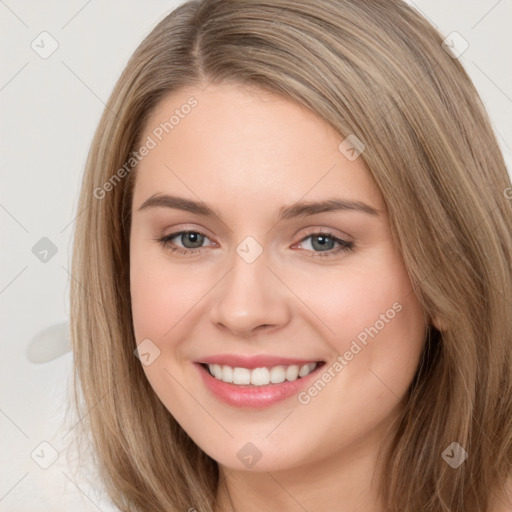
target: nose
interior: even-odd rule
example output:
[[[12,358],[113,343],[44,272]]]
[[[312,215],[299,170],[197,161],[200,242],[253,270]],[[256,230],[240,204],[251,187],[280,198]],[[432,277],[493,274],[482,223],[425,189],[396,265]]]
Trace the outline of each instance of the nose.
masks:
[[[269,269],[268,260],[264,252],[254,261],[249,263],[235,253],[232,260],[232,267],[216,287],[216,292],[212,297],[211,320],[214,325],[239,337],[251,337],[261,332],[283,328],[290,320],[289,295],[288,290],[281,280],[277,277],[275,269]]]

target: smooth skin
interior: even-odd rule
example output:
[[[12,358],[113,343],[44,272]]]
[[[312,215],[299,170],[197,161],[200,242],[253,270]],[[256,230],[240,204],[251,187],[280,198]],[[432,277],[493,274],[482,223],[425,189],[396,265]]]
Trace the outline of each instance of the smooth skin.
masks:
[[[185,88],[165,98],[152,113],[141,140],[151,137],[158,143],[138,165],[133,198],[130,243],[131,298],[136,341],[151,340],[161,354],[143,370],[159,398],[197,445],[219,463],[221,475],[216,512],[276,510],[287,512],[307,510],[365,512],[382,510],[376,487],[382,470],[377,451],[391,440],[403,399],[417,368],[426,333],[427,318],[412,288],[404,263],[392,239],[385,203],[361,156],[351,162],[338,146],[345,138],[308,109],[269,92],[230,84],[211,84],[205,88]],[[218,353],[261,354],[325,361],[327,368],[349,349],[359,334],[376,323],[397,302],[402,308],[309,403],[301,404],[295,396],[260,410],[230,406],[215,398],[204,385],[193,362]],[[300,202],[320,201],[338,199],[363,203],[377,211],[376,215],[350,208],[278,221],[281,208]],[[211,217],[165,206],[141,207],[154,194],[166,194],[204,203],[217,213]],[[153,131],[193,96],[198,104],[159,142]],[[238,245],[250,235],[263,251],[251,264],[236,252]],[[257,447],[262,458],[250,469],[236,455],[249,441]],[[157,239],[186,230],[196,232],[191,236],[178,234],[163,244]],[[341,250],[342,245],[329,236],[353,243],[351,250]],[[186,253],[171,252],[173,247]]]

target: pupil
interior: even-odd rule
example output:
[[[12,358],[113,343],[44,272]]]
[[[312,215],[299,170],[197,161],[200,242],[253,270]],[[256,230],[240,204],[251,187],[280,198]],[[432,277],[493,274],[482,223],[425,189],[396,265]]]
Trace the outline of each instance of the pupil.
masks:
[[[333,240],[328,236],[318,235],[314,237],[313,238],[313,244],[311,245],[315,246],[315,239],[319,240],[319,244],[320,244],[318,248],[322,251],[331,249],[333,247],[326,247],[327,243],[327,241],[331,241],[332,244]]]
[[[202,235],[201,235],[198,233],[190,232],[192,233],[186,233],[185,236],[186,236],[186,240],[188,239],[191,241],[192,245],[197,244],[195,245],[201,246],[202,242]]]

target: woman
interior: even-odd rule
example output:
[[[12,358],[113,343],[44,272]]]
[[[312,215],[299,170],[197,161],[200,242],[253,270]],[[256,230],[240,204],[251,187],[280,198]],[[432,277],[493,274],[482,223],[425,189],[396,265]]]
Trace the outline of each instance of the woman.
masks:
[[[509,177],[485,111],[470,79],[441,36],[413,10],[398,0],[244,1],[217,0],[185,3],[160,22],[133,55],[112,94],[93,141],[85,173],[79,208],[89,212],[78,218],[74,251],[71,314],[77,379],[75,388],[91,432],[100,470],[114,503],[123,511],[195,510],[200,511],[302,510],[503,512],[512,506],[507,489],[511,462],[512,214]]]

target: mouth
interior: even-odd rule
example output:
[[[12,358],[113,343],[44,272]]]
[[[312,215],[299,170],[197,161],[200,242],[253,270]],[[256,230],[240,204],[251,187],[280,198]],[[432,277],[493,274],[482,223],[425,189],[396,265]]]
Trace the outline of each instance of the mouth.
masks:
[[[200,363],[194,363],[206,388],[210,392],[211,396],[230,406],[245,409],[261,409],[282,402],[286,399],[298,395],[300,391],[308,386],[318,378],[325,361],[312,361],[299,365],[279,365],[271,367],[256,367],[251,369],[242,367],[232,367],[227,365]]]
[[[278,365],[270,367],[259,367],[255,368],[235,367],[227,365],[215,364],[199,363],[202,368],[212,377],[222,382],[238,386],[251,387],[257,387],[281,384],[285,382],[293,382],[301,379],[312,373],[325,364],[325,361],[315,361],[310,363],[302,364]]]

